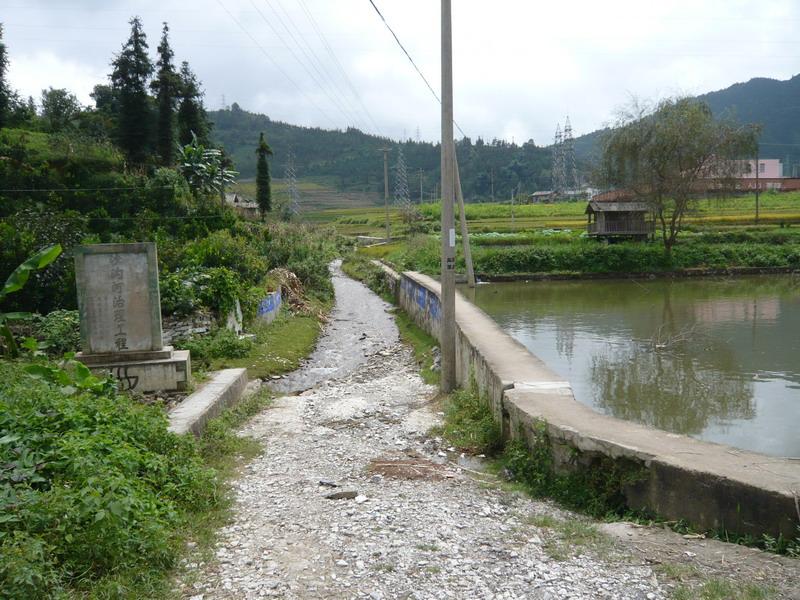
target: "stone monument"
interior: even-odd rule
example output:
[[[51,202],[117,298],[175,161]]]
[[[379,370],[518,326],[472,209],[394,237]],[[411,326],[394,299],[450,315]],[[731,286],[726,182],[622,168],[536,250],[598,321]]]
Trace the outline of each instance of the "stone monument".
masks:
[[[156,243],[129,243],[124,244],[99,244],[79,247],[74,250],[82,349],[75,357],[96,372],[107,372],[119,380],[120,389],[144,392],[184,390],[192,379],[189,351],[174,351],[171,346],[163,346]]]

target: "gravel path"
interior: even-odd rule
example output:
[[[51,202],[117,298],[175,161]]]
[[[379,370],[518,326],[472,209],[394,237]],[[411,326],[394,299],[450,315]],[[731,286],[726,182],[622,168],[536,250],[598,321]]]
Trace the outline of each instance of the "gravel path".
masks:
[[[290,599],[512,599],[599,598],[662,599],[668,597],[647,562],[606,537],[584,545],[572,545],[571,534],[561,539],[551,522],[578,523],[574,517],[552,506],[503,489],[491,477],[460,468],[427,432],[441,418],[432,402],[437,391],[419,378],[410,351],[399,343],[387,306],[364,287],[335,273],[338,309],[320,348],[341,348],[346,335],[349,356],[362,356],[303,394],[278,398],[273,407],[252,420],[242,432],[263,442],[265,454],[251,462],[235,485],[236,503],[234,522],[222,530],[214,561],[189,565],[193,583],[183,583],[183,595],[194,600],[275,597]],[[378,344],[363,335],[365,322],[390,335]],[[321,352],[304,369],[315,377],[331,353]],[[341,306],[355,307],[359,312],[343,313]],[[331,494],[344,495],[345,499],[328,499]],[[293,381],[309,381],[300,373]],[[349,315],[358,322],[347,326]]]

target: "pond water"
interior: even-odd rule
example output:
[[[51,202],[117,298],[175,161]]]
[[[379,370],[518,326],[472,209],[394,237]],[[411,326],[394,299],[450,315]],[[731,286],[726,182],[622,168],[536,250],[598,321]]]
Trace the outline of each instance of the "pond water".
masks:
[[[760,276],[717,279],[580,281],[499,283],[478,286],[475,290],[461,290],[526,347],[572,384],[576,399],[602,413],[665,430],[775,456],[800,457],[800,276]]]

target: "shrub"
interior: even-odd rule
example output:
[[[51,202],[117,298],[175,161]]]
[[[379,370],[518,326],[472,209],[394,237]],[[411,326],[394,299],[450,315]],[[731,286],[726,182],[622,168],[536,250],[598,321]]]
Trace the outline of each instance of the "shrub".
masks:
[[[212,359],[234,359],[247,357],[253,348],[253,342],[248,338],[240,339],[236,333],[221,327],[211,334],[203,336],[196,336],[189,339],[176,342],[176,346],[181,349],[190,350],[193,361],[208,365]]]
[[[161,409],[139,405],[128,397],[105,391],[63,394],[56,385],[27,376],[18,363],[0,363],[0,498],[0,588],[8,598],[46,597],[76,581],[90,582],[125,571],[163,570],[173,564],[176,554],[175,537],[194,512],[210,508],[219,502],[214,472],[203,466],[194,438],[172,435],[167,429],[167,419]]]
[[[76,352],[80,347],[81,342],[80,335],[80,320],[78,311],[64,310],[56,310],[44,316],[37,315],[34,322],[34,334],[37,339],[46,344],[48,353],[56,356],[60,356],[68,352]]]
[[[212,233],[203,239],[189,243],[185,249],[186,256],[195,266],[213,268],[226,268],[237,273],[244,281],[254,284],[264,277],[269,267],[268,263],[244,236],[232,236],[228,230],[219,230]]]
[[[197,297],[194,278],[195,273],[177,272],[173,273],[161,272],[159,276],[159,283],[162,314],[184,316],[191,314],[199,307],[200,302]]]

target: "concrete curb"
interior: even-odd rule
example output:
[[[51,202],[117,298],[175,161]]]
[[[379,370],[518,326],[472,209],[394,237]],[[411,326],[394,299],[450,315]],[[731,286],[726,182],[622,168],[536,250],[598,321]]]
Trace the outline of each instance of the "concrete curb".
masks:
[[[575,400],[568,382],[563,381],[545,364],[499,327],[496,322],[458,293],[456,299],[457,345],[457,380],[463,387],[472,376],[490,400],[493,412],[507,438],[524,438],[530,447],[541,440],[540,427],[544,423],[557,472],[593,471],[613,466],[636,473],[637,477],[623,483],[622,491],[630,508],[651,510],[668,519],[686,519],[696,526],[705,529],[724,528],[732,532],[757,536],[762,534],[796,536],[800,515],[797,503],[800,496],[800,461],[762,455],[663,431],[597,413]],[[384,265],[387,280],[400,282],[396,287],[397,304],[421,327],[437,338],[439,328],[439,283],[429,277],[414,272],[394,273]]]
[[[247,371],[243,368],[227,369],[217,372],[211,381],[199,390],[188,397],[177,407],[169,413],[169,430],[178,434],[184,434],[190,432],[197,436],[201,434],[209,420],[219,414],[225,407],[235,404],[242,396],[248,384]]]

